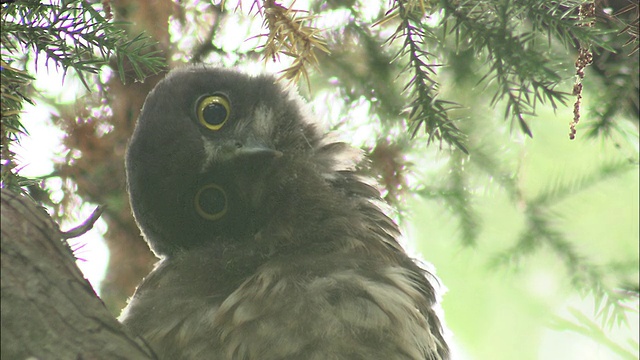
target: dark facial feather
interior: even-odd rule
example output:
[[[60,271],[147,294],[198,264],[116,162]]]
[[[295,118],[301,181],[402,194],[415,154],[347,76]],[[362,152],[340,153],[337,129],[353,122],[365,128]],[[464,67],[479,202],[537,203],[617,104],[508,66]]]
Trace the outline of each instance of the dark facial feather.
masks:
[[[264,207],[260,202],[268,190],[259,179],[269,173],[270,168],[282,162],[267,155],[228,160],[237,147],[252,148],[260,147],[285,152],[287,160],[296,157],[310,157],[321,138],[313,126],[300,122],[301,115],[295,100],[269,77],[261,76],[252,78],[236,72],[216,69],[189,68],[171,74],[159,84],[149,96],[144,106],[129,147],[126,163],[129,189],[134,214],[150,246],[160,255],[166,255],[178,250],[206,243],[221,241],[222,237],[239,237],[255,234],[264,218]],[[195,189],[209,182],[218,183],[228,191],[230,206],[229,216],[217,222],[205,221],[192,210]],[[198,101],[204,94],[221,94],[228,98],[231,105],[231,113],[228,123],[215,133],[199,124],[195,113]]]

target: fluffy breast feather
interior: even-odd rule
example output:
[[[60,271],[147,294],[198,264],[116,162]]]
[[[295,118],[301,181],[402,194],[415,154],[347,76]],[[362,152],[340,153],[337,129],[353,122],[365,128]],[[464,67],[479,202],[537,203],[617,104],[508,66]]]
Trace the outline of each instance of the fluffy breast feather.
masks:
[[[181,273],[195,271],[212,272],[211,266],[200,261],[201,254],[185,256],[163,265],[143,284],[140,295],[146,304],[137,304],[153,310],[156,315],[146,317],[137,312],[133,319],[124,314],[124,321],[141,327],[143,336],[157,349],[163,359],[315,359],[442,359],[436,349],[444,348],[442,342],[430,329],[426,314],[421,313],[420,305],[424,298],[415,277],[419,275],[401,267],[352,256],[339,256],[301,257],[293,261],[285,258],[275,258],[260,266],[234,290],[224,273],[223,262],[219,262],[218,276],[203,277],[193,285],[178,281]],[[227,295],[217,291],[203,296],[211,288],[227,289]],[[176,296],[168,298],[166,291],[169,284]]]

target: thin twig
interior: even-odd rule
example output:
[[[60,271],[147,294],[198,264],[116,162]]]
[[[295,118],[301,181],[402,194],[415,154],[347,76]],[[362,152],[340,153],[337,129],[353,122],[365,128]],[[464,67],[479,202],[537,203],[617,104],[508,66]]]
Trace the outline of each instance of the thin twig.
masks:
[[[80,225],[68,231],[64,232],[60,232],[62,238],[66,240],[67,239],[74,238],[80,236],[84,234],[93,228],[93,226],[102,214],[106,208],[106,205],[99,205],[87,219]]]

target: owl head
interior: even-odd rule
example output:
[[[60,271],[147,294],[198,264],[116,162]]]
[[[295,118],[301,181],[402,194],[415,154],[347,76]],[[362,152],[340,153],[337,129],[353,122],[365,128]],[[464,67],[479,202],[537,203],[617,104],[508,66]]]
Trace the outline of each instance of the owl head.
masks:
[[[146,99],[128,148],[126,166],[129,195],[134,216],[152,250],[158,255],[167,255],[200,245],[222,241],[237,241],[254,236],[267,221],[275,216],[278,199],[275,195],[282,191],[285,183],[296,180],[301,162],[307,167],[322,169],[331,167],[331,156],[322,156],[329,152],[322,135],[306,117],[303,104],[299,97],[278,84],[272,76],[249,76],[233,70],[204,67],[200,66],[174,70],[156,86]]]

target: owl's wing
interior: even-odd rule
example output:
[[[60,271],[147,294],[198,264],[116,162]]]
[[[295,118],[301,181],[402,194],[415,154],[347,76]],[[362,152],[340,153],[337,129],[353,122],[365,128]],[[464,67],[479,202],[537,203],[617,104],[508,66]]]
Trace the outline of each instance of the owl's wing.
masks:
[[[419,311],[425,295],[420,293],[407,269],[396,266],[384,265],[348,258],[340,258],[333,255],[329,258],[321,258],[272,261],[261,267],[257,273],[246,281],[223,302],[215,315],[215,326],[219,331],[221,351],[230,359],[413,359],[440,359],[445,350],[445,346],[432,331],[439,333],[439,329],[431,329],[429,316],[436,316]]]

